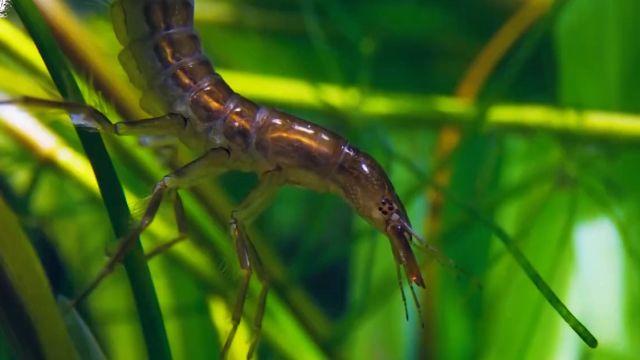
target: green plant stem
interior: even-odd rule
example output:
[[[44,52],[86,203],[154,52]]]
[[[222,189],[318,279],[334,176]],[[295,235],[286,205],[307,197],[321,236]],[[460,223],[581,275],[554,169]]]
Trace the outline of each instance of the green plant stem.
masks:
[[[448,200],[454,203],[490,230],[502,243],[525,273],[530,280],[548,302],[562,318],[587,345],[592,348],[596,348],[598,344],[597,338],[579,321],[558,297],[525,256],[519,248],[514,240],[507,234],[505,230],[491,220],[480,213],[477,209],[461,200],[447,190],[439,184],[433,183],[430,185],[438,191],[443,192],[446,196]]]
[[[171,356],[165,329],[158,302],[148,268],[140,245],[138,241],[123,261],[132,289],[146,344],[148,358],[155,359],[170,359]],[[126,203],[123,191],[100,135],[96,133],[92,133],[76,128],[80,140],[94,171],[116,238],[124,236],[129,230],[129,223],[130,213]],[[17,12],[37,46],[52,78],[62,96],[67,100],[83,104],[83,98],[65,59],[52,36],[40,13],[31,0],[18,0],[14,5]]]

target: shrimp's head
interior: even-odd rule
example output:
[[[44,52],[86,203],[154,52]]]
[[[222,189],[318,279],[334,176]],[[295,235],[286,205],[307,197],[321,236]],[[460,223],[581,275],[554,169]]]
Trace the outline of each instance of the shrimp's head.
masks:
[[[402,205],[396,198],[396,206],[391,198],[385,196],[381,200],[378,209],[385,217],[384,222],[385,228],[384,232],[391,241],[392,250],[397,264],[402,265],[410,282],[424,288],[425,285],[410,244],[412,237],[416,240],[421,240],[415,233],[411,227],[411,225]],[[384,210],[385,204],[388,210]]]
[[[396,263],[404,268],[409,281],[423,288],[425,285],[410,244],[412,239],[422,241],[413,230],[405,210],[385,172],[375,160],[368,155],[352,147],[345,147],[343,156],[332,176],[332,180],[338,191],[357,212],[361,216],[389,238]]]

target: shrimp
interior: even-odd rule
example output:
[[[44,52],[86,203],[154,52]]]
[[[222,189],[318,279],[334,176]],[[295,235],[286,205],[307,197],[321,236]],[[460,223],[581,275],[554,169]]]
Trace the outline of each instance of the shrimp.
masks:
[[[409,283],[424,287],[424,281],[410,245],[411,240],[416,237],[404,207],[384,170],[373,158],[348,143],[346,139],[329,130],[291,115],[257,104],[234,92],[215,70],[203,52],[193,25],[194,3],[186,0],[116,0],[111,7],[116,36],[124,48],[119,58],[133,84],[143,91],[141,106],[156,118],[102,127],[118,135],[133,133],[139,135],[176,134],[182,143],[203,153],[200,158],[166,176],[155,186],[150,204],[134,234],[140,233],[152,220],[164,193],[176,193],[177,189],[191,184],[205,176],[215,176],[227,171],[249,171],[260,175],[259,184],[230,216],[230,231],[244,276],[232,319],[233,324],[222,351],[223,356],[228,351],[240,321],[249,282],[254,272],[262,285],[255,319],[256,331],[260,329],[269,285],[268,276],[261,267],[259,257],[245,229],[252,220],[263,210],[280,187],[287,184],[339,195],[365,219],[390,239],[393,255],[399,271],[403,266]],[[259,333],[249,349],[249,358],[255,348]]]
[[[229,228],[243,276],[232,316],[232,327],[222,349],[222,357],[226,356],[240,322],[249,285],[254,273],[261,286],[254,323],[256,334],[246,357],[251,357],[258,343],[269,287],[269,277],[260,262],[260,258],[245,229],[268,205],[279,188],[286,185],[299,186],[316,191],[334,193],[341,197],[364,219],[389,238],[406,312],[406,301],[402,286],[403,269],[417,307],[418,303],[413,286],[426,287],[411,246],[412,241],[422,241],[412,228],[405,209],[383,168],[370,156],[349,143],[345,138],[329,130],[286,113],[257,104],[235,92],[215,70],[203,52],[193,23],[194,7],[193,0],[116,0],[111,8],[114,31],[123,48],[119,58],[132,83],[143,91],[140,106],[153,117],[146,119],[113,123],[97,110],[80,105],[25,98],[23,103],[61,108],[84,115],[74,118],[75,124],[115,135],[174,136],[201,156],[163,177],[154,187],[148,204],[139,222],[121,241],[118,249],[97,277],[75,301],[81,301],[113,270],[136,239],[153,220],[163,199],[167,196],[173,200],[181,240],[186,237],[185,216],[178,190],[210,177],[230,171],[254,172],[259,176],[259,183],[230,215]]]

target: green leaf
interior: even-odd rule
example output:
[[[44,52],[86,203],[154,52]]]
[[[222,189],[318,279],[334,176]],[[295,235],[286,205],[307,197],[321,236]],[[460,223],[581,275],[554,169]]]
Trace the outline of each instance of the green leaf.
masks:
[[[0,222],[3,230],[0,236],[0,309],[0,326],[11,341],[15,355],[19,358],[48,359],[79,359],[65,327],[48,282],[39,260],[33,248],[21,228],[16,216],[0,197]]]

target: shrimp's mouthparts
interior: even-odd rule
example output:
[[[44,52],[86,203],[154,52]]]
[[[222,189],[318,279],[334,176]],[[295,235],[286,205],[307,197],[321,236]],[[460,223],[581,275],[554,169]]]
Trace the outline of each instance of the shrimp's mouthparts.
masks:
[[[403,266],[405,270],[407,278],[410,282],[419,286],[425,289],[425,284],[415,257],[411,249],[410,242],[412,238],[415,238],[418,244],[423,244],[424,240],[415,233],[415,232],[406,221],[398,219],[387,226],[387,230],[386,232],[391,241],[393,252],[396,258],[397,263]]]

